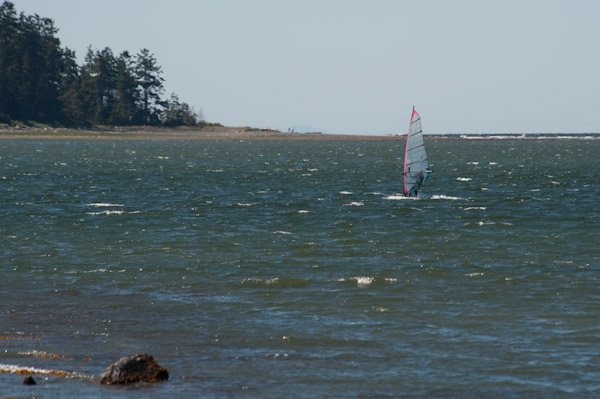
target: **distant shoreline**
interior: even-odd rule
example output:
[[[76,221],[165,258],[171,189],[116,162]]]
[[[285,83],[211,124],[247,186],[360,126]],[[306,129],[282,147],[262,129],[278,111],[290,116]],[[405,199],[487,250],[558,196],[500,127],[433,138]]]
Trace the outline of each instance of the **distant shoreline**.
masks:
[[[147,128],[137,129],[119,128],[104,130],[56,128],[37,128],[29,127],[17,128],[13,127],[7,128],[0,127],[0,139],[62,139],[93,140],[142,140],[183,141],[187,140],[196,141],[278,140],[295,141],[301,140],[338,141],[355,141],[362,140],[375,141],[382,140],[393,141],[402,140],[406,136],[381,136],[363,135],[310,133],[291,133],[275,131],[264,129],[256,129],[229,127],[212,127],[207,129],[177,128],[166,129],[158,128]]]
[[[243,127],[211,127],[202,129],[186,128],[131,128],[89,129],[50,128],[30,127],[0,127],[0,139],[21,139],[92,140],[146,140],[169,141],[238,141],[242,140],[275,141],[405,141],[406,135],[388,135],[384,136],[374,135],[326,134],[318,132],[308,133],[294,133],[275,131],[268,129],[255,129]],[[429,134],[424,136],[425,140],[495,140],[518,139],[532,140],[545,139],[600,139],[600,133],[528,134]]]

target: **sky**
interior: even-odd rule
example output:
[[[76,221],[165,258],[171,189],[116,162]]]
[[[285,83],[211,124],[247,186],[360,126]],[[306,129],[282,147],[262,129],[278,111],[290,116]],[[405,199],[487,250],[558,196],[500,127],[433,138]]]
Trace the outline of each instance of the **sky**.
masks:
[[[89,46],[98,50],[110,47],[115,54],[149,48],[162,68],[166,97],[173,93],[202,113],[207,121],[234,126],[321,131],[325,133],[383,135],[407,133],[413,104],[420,113],[424,134],[461,133],[567,133],[600,132],[600,1],[591,0],[231,0],[12,0],[17,10],[54,19],[61,45],[75,51],[81,64]]]

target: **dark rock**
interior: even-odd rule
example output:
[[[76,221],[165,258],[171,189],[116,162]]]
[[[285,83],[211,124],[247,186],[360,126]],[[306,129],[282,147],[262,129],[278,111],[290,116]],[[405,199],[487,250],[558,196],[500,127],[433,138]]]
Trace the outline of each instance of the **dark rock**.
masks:
[[[141,382],[158,382],[168,380],[168,370],[162,367],[148,354],[140,354],[136,355],[124,357],[110,366],[100,375],[100,384],[127,384]]]
[[[32,376],[28,376],[24,379],[23,384],[26,385],[36,385],[36,382]]]

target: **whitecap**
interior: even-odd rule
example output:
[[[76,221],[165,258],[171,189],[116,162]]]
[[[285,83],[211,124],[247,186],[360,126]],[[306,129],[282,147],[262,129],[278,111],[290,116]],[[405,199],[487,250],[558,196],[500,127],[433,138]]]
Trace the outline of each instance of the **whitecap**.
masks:
[[[289,235],[293,234],[293,233],[285,231],[279,230],[272,233],[274,234]]]
[[[358,286],[363,286],[370,285],[375,279],[372,277],[365,276],[362,276],[358,277],[353,277],[346,279],[342,278],[337,281],[343,282],[348,280],[352,280],[356,282]]]
[[[237,203],[237,206],[244,207],[249,207],[253,205],[250,203]]]
[[[124,211],[118,211],[104,210],[106,211],[96,212],[88,212],[85,214],[94,216],[103,215],[121,215],[125,213]]]
[[[485,274],[481,272],[475,272],[473,273],[468,273],[464,275],[468,277],[473,277],[482,276]]]
[[[386,196],[382,199],[389,200],[412,200],[417,198],[415,197],[409,197],[402,195],[388,195],[390,196]]]
[[[81,373],[70,371],[59,370],[51,369],[45,369],[32,367],[28,367],[16,365],[4,364],[0,364],[0,373],[23,374],[34,374],[49,375],[71,377],[86,378],[91,379],[95,377]]]
[[[486,207],[467,207],[465,208],[463,209],[465,210],[486,210]]]
[[[242,284],[250,283],[267,284],[273,284],[278,282],[279,280],[279,278],[264,279],[254,278],[247,278],[243,280],[242,279]]]
[[[436,200],[442,199],[440,200],[462,200],[465,198],[457,197],[442,195],[434,195],[430,198]]]
[[[88,206],[101,207],[122,207],[125,205],[121,204],[103,203],[90,203],[86,205]]]
[[[471,161],[469,162],[467,162],[467,164],[472,165],[479,165],[479,162]]]
[[[343,205],[345,206],[364,206],[364,202],[360,201],[354,201],[348,204]]]
[[[459,177],[455,180],[459,181],[468,182],[466,181],[470,181],[473,179],[471,178],[463,177]]]
[[[354,194],[350,191],[340,191],[339,193],[343,195],[349,195]]]
[[[301,214],[307,214],[311,212],[307,210],[306,210],[299,210],[298,213]]]
[[[388,308],[380,307],[373,307],[372,309],[377,312],[385,312],[389,310]]]

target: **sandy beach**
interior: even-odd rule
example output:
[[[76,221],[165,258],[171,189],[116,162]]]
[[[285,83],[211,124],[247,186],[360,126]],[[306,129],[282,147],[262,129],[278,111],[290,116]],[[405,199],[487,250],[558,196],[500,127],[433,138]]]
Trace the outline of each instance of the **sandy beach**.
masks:
[[[30,138],[51,139],[83,139],[106,140],[299,140],[350,141],[363,140],[376,141],[383,140],[392,141],[405,139],[405,136],[385,136],[338,134],[324,134],[319,132],[309,133],[290,133],[264,129],[257,129],[241,127],[211,127],[199,129],[183,128],[173,128],[169,129],[157,128],[118,128],[102,130],[82,129],[52,128],[24,127],[0,127],[0,139]]]

